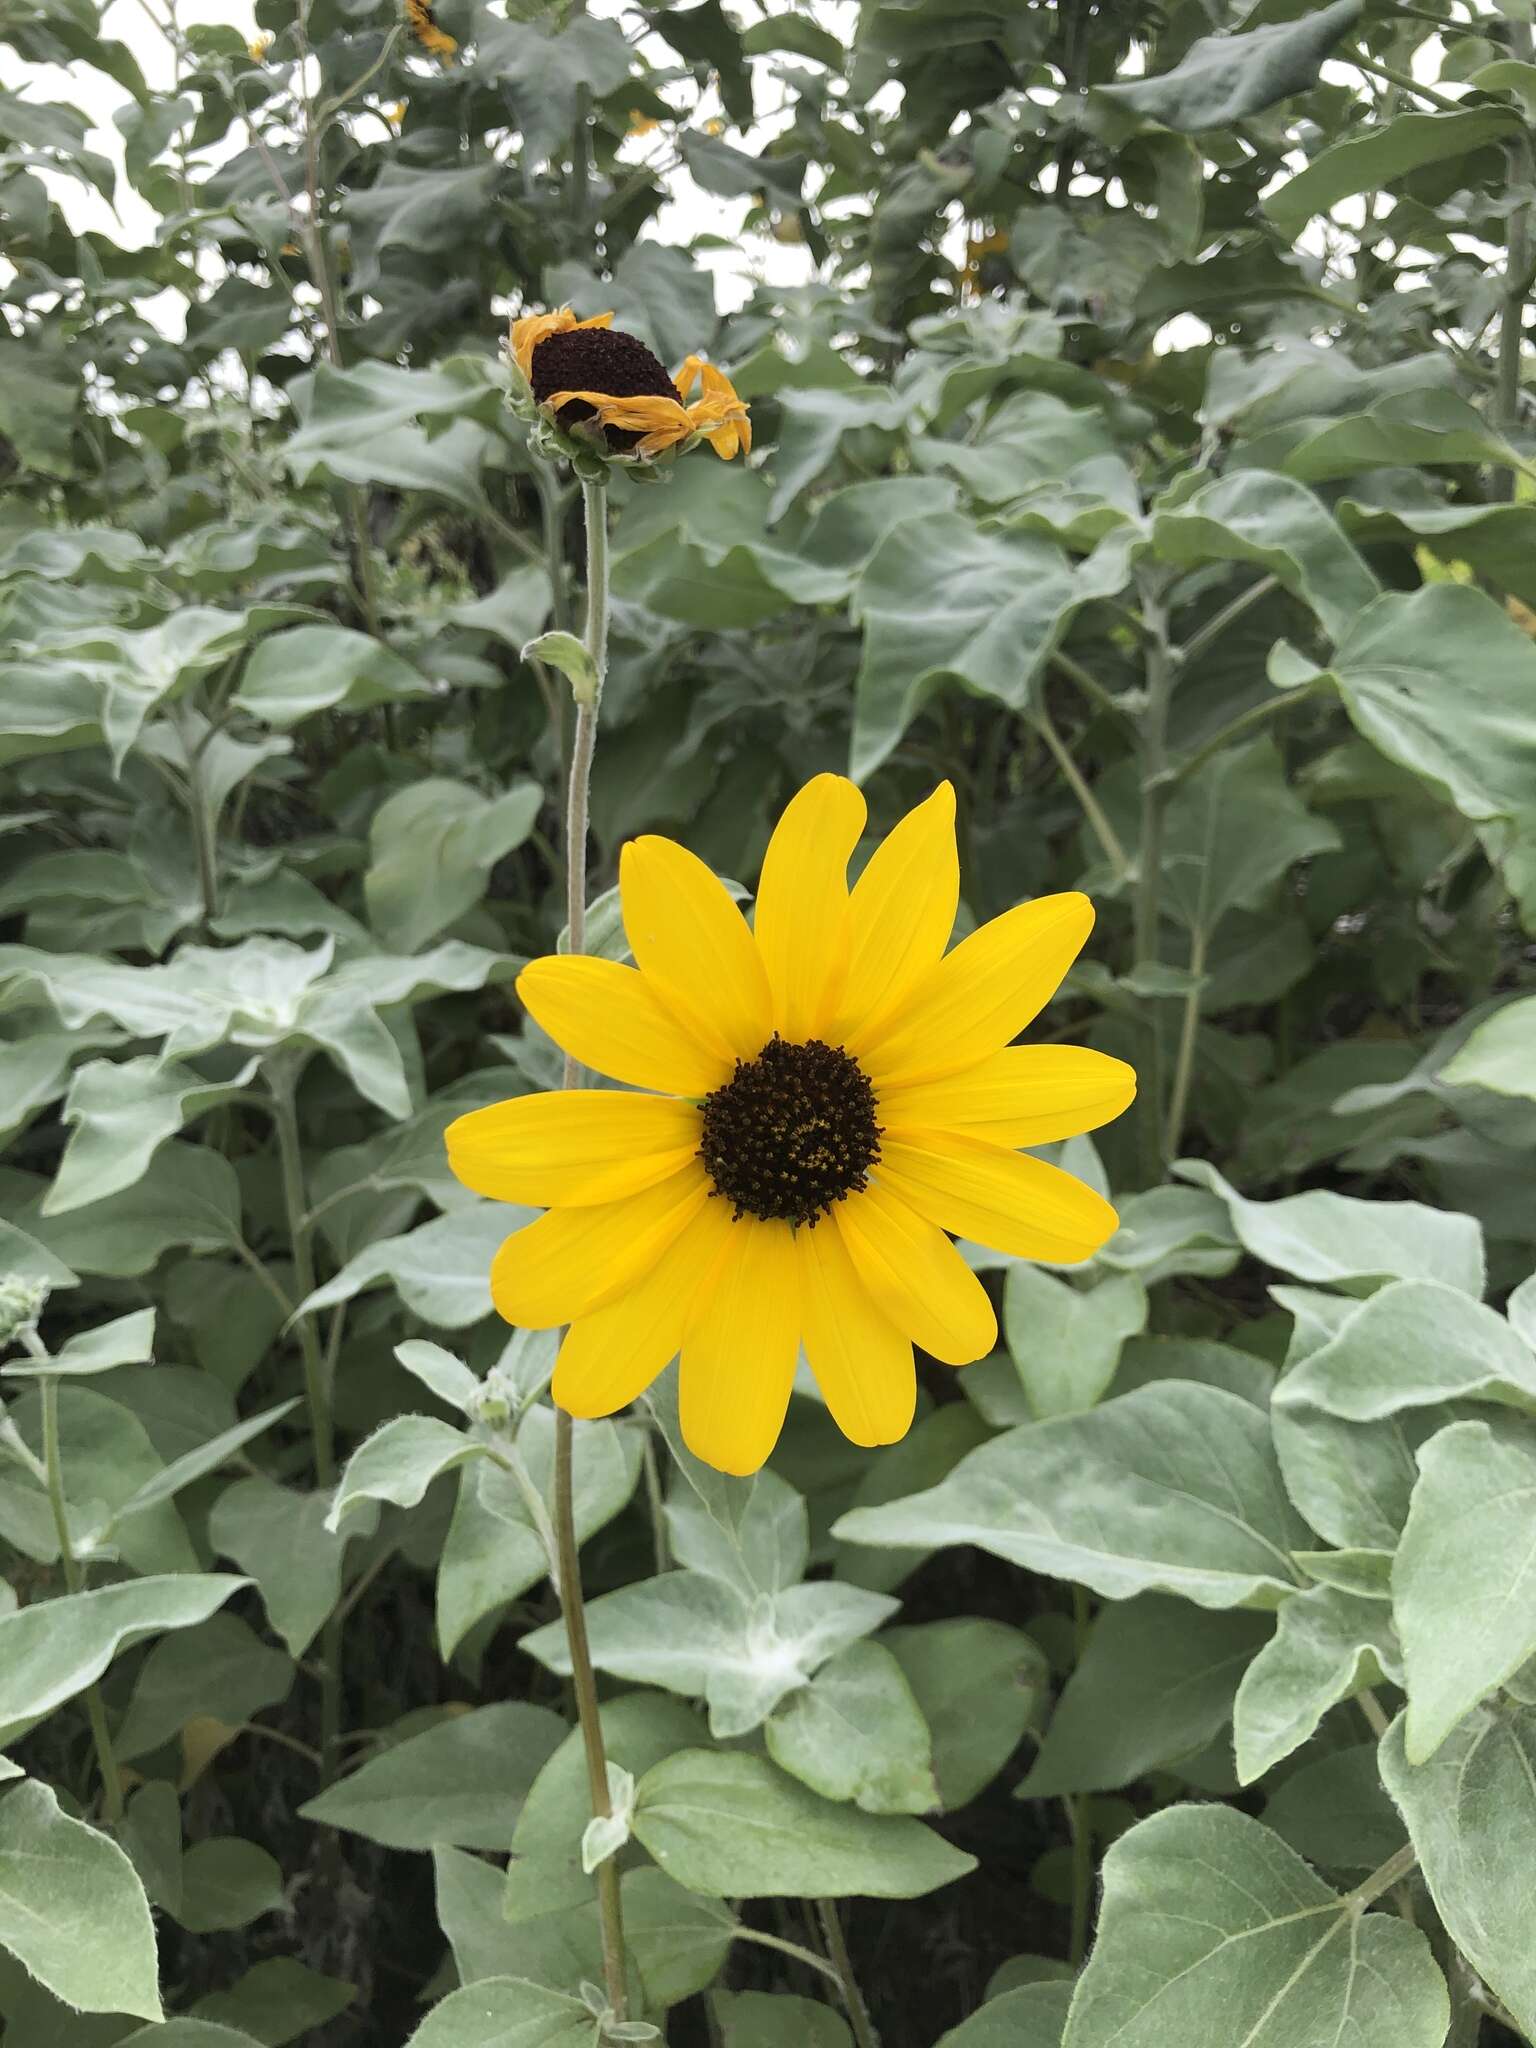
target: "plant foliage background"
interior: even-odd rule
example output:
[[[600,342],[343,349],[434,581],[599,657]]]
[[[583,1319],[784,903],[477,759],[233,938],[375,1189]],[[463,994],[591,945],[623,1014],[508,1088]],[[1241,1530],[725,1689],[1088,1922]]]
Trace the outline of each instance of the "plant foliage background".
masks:
[[[853,1966],[886,2047],[1465,2047],[1536,2038],[1536,1171],[1536,455],[1519,352],[1532,262],[1529,0],[1142,5],[873,0],[836,18],[710,0],[613,14],[442,0],[450,65],[376,0],[259,0],[268,46],[164,16],[176,84],[153,92],[87,0],[5,0],[13,88],[0,94],[0,636],[0,1117],[9,1323],[0,1447],[0,1998],[7,2048],[589,2042],[598,1965],[583,1781],[536,1524],[549,1479],[551,1345],[490,1315],[488,1256],[517,1218],[448,1178],[440,1133],[462,1109],[556,1080],[557,1058],[509,993],[516,966],[559,936],[558,792],[569,710],[517,650],[579,614],[574,501],[505,406],[507,310],[610,307],[670,361],[707,348],[752,401],[759,456],[614,488],[615,640],[594,800],[599,891],[627,834],[666,830],[750,887],[775,812],[810,772],[853,763],[881,829],[944,774],[960,789],[965,917],[1066,885],[1095,895],[1099,932],[1047,1027],[1135,1061],[1141,1102],[1068,1162],[1115,1195],[1124,1228],[1086,1270],[992,1261],[1007,1347],[961,1375],[930,1365],[913,1435],[874,1455],[847,1446],[808,1393],[758,1481],[724,1481],[679,1453],[665,1400],[578,1432],[578,1503],[610,1754],[636,1784],[622,1886],[637,2013],[677,2048],[847,2048],[813,1900],[839,1900]],[[806,246],[812,280],[717,317],[707,271],[649,231],[678,164],[764,236]],[[56,179],[113,188],[80,116],[27,84],[59,62],[115,80],[128,179],[160,219],[149,247],[67,226]],[[183,340],[144,309],[165,291],[187,303]]]

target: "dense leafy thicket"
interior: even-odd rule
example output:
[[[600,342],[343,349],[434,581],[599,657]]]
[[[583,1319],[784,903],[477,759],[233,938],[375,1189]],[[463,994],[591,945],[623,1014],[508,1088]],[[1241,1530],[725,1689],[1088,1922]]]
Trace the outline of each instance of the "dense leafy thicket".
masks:
[[[1536,1171],[1536,455],[1521,350],[1533,261],[1530,0],[1131,5],[865,0],[861,10],[442,4],[434,47],[386,0],[258,0],[265,41],[165,18],[175,83],[153,91],[87,0],[6,0],[14,89],[0,93],[0,790],[0,1314],[0,2006],[7,2048],[561,2044],[662,2036],[679,2048],[1051,2048],[1436,2048],[1536,2038]],[[1139,1103],[1065,1162],[1116,1198],[1123,1228],[1085,1269],[979,1254],[1007,1345],[960,1375],[930,1362],[908,1440],[857,1452],[806,1389],[763,1476],[725,1481],[680,1448],[667,1387],[619,1421],[577,1425],[575,1486],[609,1754],[633,1809],[621,1855],[632,2019],[604,2018],[584,1778],[540,1533],[552,1463],[551,1336],[509,1331],[490,1313],[488,1259],[521,1212],[471,1197],[447,1175],[441,1132],[464,1109],[559,1082],[559,1054],[517,1006],[511,977],[560,935],[563,684],[518,650],[581,617],[579,506],[508,407],[507,312],[567,302],[640,334],[668,363],[709,352],[752,402],[757,454],[613,483],[614,641],[594,790],[593,947],[624,957],[609,886],[628,834],[669,831],[750,889],[773,817],[812,771],[852,765],[880,829],[946,775],[959,790],[964,922],[1055,887],[1088,889],[1100,922],[1045,1030],[1133,1060]],[[159,220],[145,247],[71,229],[63,183],[114,190],[82,118],[25,81],[62,62],[116,81],[126,178]],[[652,227],[680,170],[743,224],[741,252],[793,246],[805,279],[718,316],[708,271]]]

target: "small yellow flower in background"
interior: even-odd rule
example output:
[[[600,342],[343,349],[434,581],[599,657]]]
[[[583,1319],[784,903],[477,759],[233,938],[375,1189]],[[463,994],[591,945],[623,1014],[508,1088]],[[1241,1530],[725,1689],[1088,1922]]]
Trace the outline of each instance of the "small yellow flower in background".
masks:
[[[721,119],[715,118],[706,121],[703,125],[705,133],[710,137],[718,138],[724,134],[726,123]]]
[[[405,17],[418,43],[430,54],[437,57],[445,64],[451,64],[459,46],[454,38],[441,29],[429,0],[404,0]]]
[[[407,110],[406,103],[402,101],[393,104],[382,109],[385,118],[394,128],[399,128],[403,122]]]
[[[982,262],[986,256],[1007,252],[1010,238],[1007,230],[998,230],[986,236],[969,239],[966,244],[966,259],[961,273],[963,282],[974,291],[979,291]]]
[[[260,63],[264,61],[274,41],[274,36],[270,33],[260,33],[247,44],[248,53],[253,62]]]
[[[660,129],[661,123],[658,118],[649,116],[637,109],[630,109],[628,115],[628,134],[633,137],[639,137]]]
[[[1136,1093],[1132,1068],[1086,1047],[1011,1044],[1051,997],[1093,926],[1092,905],[1077,892],[1037,898],[989,922],[946,953],[959,900],[953,789],[945,782],[895,826],[849,891],[845,869],[865,824],[865,799],[850,781],[825,773],[805,786],[782,814],[764,860],[752,927],[712,871],[678,843],[647,835],[625,845],[619,869],[623,920],[636,966],[571,955],[534,960],[516,983],[529,1014],[576,1059],[628,1086],[526,1096],[460,1117],[446,1131],[450,1165],[463,1184],[492,1199],[546,1206],[548,1213],[507,1239],[492,1265],[492,1298],[506,1321],[535,1329],[568,1323],[553,1382],[554,1399],[576,1417],[603,1417],[631,1403],[679,1352],[682,1429],[689,1448],[719,1470],[746,1475],[764,1462],[781,1431],[801,1345],[837,1425],[859,1445],[894,1443],[911,1425],[915,1400],[913,1345],[960,1365],[992,1350],[997,1330],[989,1297],[946,1231],[1021,1257],[1064,1263],[1087,1259],[1117,1227],[1114,1208],[1072,1176],[1017,1149],[1080,1134],[1121,1114]]]
[[[738,396],[724,372],[697,356],[689,356],[674,380],[643,341],[611,326],[611,312],[578,321],[568,307],[555,312],[526,316],[513,322],[510,349],[537,402],[568,429],[588,420],[598,423],[609,451],[647,459],[697,435],[705,438],[724,460],[751,449],[751,434],[747,404]],[[701,395],[690,403],[689,394],[697,381]]]

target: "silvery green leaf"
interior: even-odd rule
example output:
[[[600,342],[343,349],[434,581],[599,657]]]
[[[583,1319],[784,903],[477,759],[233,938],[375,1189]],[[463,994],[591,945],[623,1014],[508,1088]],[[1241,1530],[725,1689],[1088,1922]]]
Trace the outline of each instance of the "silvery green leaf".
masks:
[[[1009,1270],[1004,1295],[1004,1328],[1030,1411],[1037,1420],[1081,1412],[1095,1406],[1113,1379],[1124,1341],[1144,1328],[1149,1305],[1143,1284],[1134,1274],[1115,1275],[1086,1291],[1035,1267],[1020,1263]]]
[[[158,1147],[193,1120],[239,1093],[250,1081],[258,1066],[254,1058],[223,1082],[210,1082],[180,1066],[167,1065],[151,1054],[120,1061],[95,1060],[77,1069],[62,1110],[62,1121],[73,1127],[57,1172],[43,1204],[43,1215],[58,1215],[134,1186],[148,1167]]]
[[[466,784],[443,777],[428,777],[390,795],[374,815],[370,831],[370,865],[363,880],[370,924],[384,944],[407,955],[453,923],[481,899],[493,866],[527,839],[545,799],[541,785],[524,779],[493,799]]]
[[[204,1934],[244,1927],[259,1917],[280,1910],[284,1904],[283,1874],[276,1860],[259,1845],[233,1836],[211,1836],[190,1844],[183,1861],[183,1898],[175,1916],[190,1933]]]
[[[216,1552],[233,1558],[256,1583],[272,1627],[296,1658],[303,1654],[340,1597],[343,1556],[349,1540],[373,1534],[377,1509],[359,1502],[341,1532],[333,1533],[327,1524],[333,1497],[326,1493],[298,1493],[261,1476],[237,1480],[220,1495],[209,1514],[209,1536]]]
[[[1237,1692],[1234,1710],[1234,1738],[1239,1780],[1246,1785],[1263,1775],[1308,1740],[1331,1707],[1386,1678],[1401,1683],[1401,1655],[1388,1611],[1378,1599],[1363,1598],[1328,1585],[1295,1594],[1280,1608],[1275,1635],[1250,1662]]]
[[[30,1974],[67,2005],[88,2012],[125,2013],[155,2021],[161,2018],[155,1936],[147,1898],[129,1859],[110,1837],[63,1813],[52,1789],[30,1780],[0,1797],[0,1943],[20,1960]]]
[[[1446,1989],[1423,1933],[1388,1911],[1363,1915],[1319,1880],[1301,1859],[1263,1825],[1230,1808],[1176,1806],[1141,1821],[1113,1844],[1103,1863],[1103,1899],[1094,1949],[1074,1997],[1062,2048],[1185,2048],[1194,2041],[1245,2041],[1249,2048],[1290,2048],[1293,2043],[1348,2039],[1363,2048],[1441,2048],[1450,2017]]]
[[[969,1454],[940,1486],[924,1494],[843,1515],[833,1532],[848,1542],[922,1546],[973,1543],[1028,1569],[1081,1581],[1108,1598],[1122,1599],[1143,1591],[1172,1591],[1205,1607],[1274,1606],[1297,1584],[1288,1551],[1307,1540],[1304,1526],[1284,1495],[1266,1418],[1245,1400],[1210,1387],[1167,1380],[1124,1395],[1086,1414],[1016,1428]]]
[[[414,1415],[393,1416],[359,1446],[348,1461],[326,1520],[326,1528],[334,1534],[348,1515],[364,1503],[380,1501],[407,1508],[417,1505],[435,1480],[469,1461],[496,1456],[493,1447],[436,1418]]]
[[[896,1658],[878,1642],[864,1641],[840,1651],[771,1713],[763,1729],[769,1755],[783,1768],[826,1798],[852,1802],[867,1812],[921,1814],[936,1810],[941,1802],[934,1774],[933,1744],[926,1721]]]
[[[1503,1317],[1455,1289],[1434,1283],[1408,1280],[1385,1286],[1356,1309],[1330,1340],[1286,1373],[1276,1393],[1277,1405],[1318,1407],[1350,1421],[1369,1422],[1408,1409],[1453,1400],[1476,1400],[1536,1413],[1536,1355],[1518,1338]]]
[[[211,1717],[234,1727],[253,1718],[258,1712],[285,1699],[296,1675],[293,1659],[259,1639],[244,1620],[222,1610],[201,1623],[160,1637],[141,1663],[114,1739],[115,1752],[125,1761],[144,1755],[170,1740],[193,1715]]]
[[[531,1220],[536,1212],[510,1204],[481,1202],[365,1246],[329,1281],[321,1285],[300,1304],[298,1313],[311,1314],[333,1307],[384,1281],[393,1285],[406,1305],[425,1321],[440,1328],[459,1329],[480,1321],[492,1312],[489,1276],[492,1259],[507,1235]]]
[[[434,2009],[412,2035],[406,2048],[592,2048],[592,2015],[581,2000],[520,1979],[491,1976],[453,1993]]]
[[[934,1773],[943,1807],[951,1811],[967,1805],[993,1779],[1016,1750],[1025,1730],[1040,1723],[1049,1687],[1049,1670],[1043,1653],[1030,1635],[999,1621],[959,1615],[913,1626],[886,1628],[878,1639],[900,1666],[928,1728],[932,1744]]]
[[[14,1361],[0,1369],[3,1376],[86,1377],[112,1370],[120,1366],[148,1361],[153,1355],[156,1310],[152,1307],[131,1312],[110,1322],[71,1336],[46,1364],[39,1361]]]

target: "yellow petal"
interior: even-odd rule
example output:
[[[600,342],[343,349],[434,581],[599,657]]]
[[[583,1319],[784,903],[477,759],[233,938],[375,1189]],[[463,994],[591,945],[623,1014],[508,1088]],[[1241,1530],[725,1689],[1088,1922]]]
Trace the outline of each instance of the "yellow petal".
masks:
[[[763,863],[753,925],[772,993],[775,1025],[783,1038],[798,1044],[825,1034],[846,972],[848,952],[848,897],[846,867],[866,820],[863,794],[846,778],[831,773],[815,776],[788,804],[775,827]]]
[[[494,1306],[507,1322],[525,1327],[545,1328],[572,1321],[613,1300],[658,1259],[707,1199],[710,1183],[696,1161],[669,1180],[618,1201],[593,1206],[557,1208],[508,1237],[494,1258],[490,1279]]]
[[[1090,1257],[1118,1228],[1117,1212],[1105,1199],[1069,1174],[1036,1158],[959,1134],[933,1131],[882,1140],[881,1181],[934,1224],[1012,1256],[1070,1264]]]
[[[1025,903],[980,927],[947,955],[886,1028],[854,1046],[876,1086],[903,1085],[948,1075],[980,1061],[1011,1041],[1049,1001],[1092,929],[1095,914],[1087,896],[1067,891]]]
[[[761,954],[739,909],[711,870],[684,847],[664,838],[647,835],[627,842],[620,853],[620,880],[623,920],[633,955],[653,991],[703,1045],[729,1061],[754,1059],[773,1033],[772,1003]]]
[[[1136,1073],[1128,1063],[1088,1048],[1066,1045],[1010,1046],[970,1068],[946,1078],[881,1090],[877,1113],[881,1128],[898,1134],[910,1126],[955,1130],[1011,1148],[1036,1145],[1090,1131],[1119,1116],[1136,1096]]]
[[[888,1319],[930,1354],[952,1364],[965,1364],[990,1352],[996,1340],[996,1318],[984,1288],[939,1227],[918,1214],[887,1186],[878,1183],[835,1204],[832,1215],[860,1280]]]
[[[611,1202],[667,1179],[698,1153],[703,1121],[697,1108],[671,1097],[591,1089],[576,1089],[526,1095],[470,1112],[448,1125],[445,1136],[451,1170],[466,1186],[491,1199],[540,1206],[556,1204],[586,1205]]]
[[[517,976],[517,994],[527,1010],[556,1043],[587,1067],[624,1083],[680,1096],[701,1097],[729,1080],[733,1062],[721,1052],[712,1051],[688,1032],[635,968],[592,957],[555,955],[534,960]]]
[[[890,1444],[904,1437],[911,1424],[915,1406],[916,1382],[911,1343],[876,1305],[860,1280],[836,1227],[827,1221],[795,1233],[800,1263],[803,1344],[810,1364],[836,1424],[852,1442],[864,1446]]]
[[[756,1471],[769,1455],[782,1427],[797,1362],[800,1331],[798,1269],[793,1233],[787,1223],[747,1219],[731,1225],[723,1251],[696,1300],[683,1340],[680,1377],[680,1421],[685,1442],[692,1453],[720,1471],[743,1476]]]
[[[706,1201],[658,1260],[617,1299],[574,1322],[562,1343],[551,1390],[556,1403],[582,1419],[609,1415],[636,1399],[679,1351],[693,1297],[713,1269],[732,1228],[729,1207],[721,1200]]]
[[[693,431],[693,423],[677,399],[654,395],[620,396],[595,390],[567,390],[554,393],[543,404],[554,412],[574,400],[593,405],[600,423],[621,429],[642,432],[655,430],[669,434],[672,438],[682,438]]]
[[[954,828],[955,800],[952,786],[945,781],[895,826],[868,862],[850,896],[850,962],[833,1039],[855,1052],[874,1039],[939,963],[952,930],[958,902],[959,878]]]

